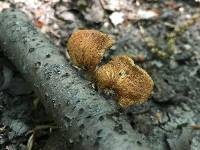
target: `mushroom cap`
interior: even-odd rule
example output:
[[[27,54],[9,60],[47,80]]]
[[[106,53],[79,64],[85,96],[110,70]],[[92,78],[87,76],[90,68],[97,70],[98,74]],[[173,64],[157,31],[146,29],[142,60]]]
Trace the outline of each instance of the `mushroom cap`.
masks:
[[[104,65],[103,65],[96,70],[96,76],[97,84],[99,87],[104,89],[107,88],[114,90],[118,99],[120,105],[124,108],[134,104],[139,104],[143,103],[147,100],[151,93],[153,88],[153,81],[146,71],[134,64],[134,62],[130,57],[126,56],[117,56],[112,58],[112,60],[108,63]]]
[[[94,30],[79,30],[75,32],[74,32],[69,39],[67,45],[68,52],[72,62],[75,66],[86,69],[86,70],[91,71],[91,72],[95,70],[97,65],[100,63],[103,56],[106,50],[112,46],[114,41],[113,40],[111,37],[101,32]]]

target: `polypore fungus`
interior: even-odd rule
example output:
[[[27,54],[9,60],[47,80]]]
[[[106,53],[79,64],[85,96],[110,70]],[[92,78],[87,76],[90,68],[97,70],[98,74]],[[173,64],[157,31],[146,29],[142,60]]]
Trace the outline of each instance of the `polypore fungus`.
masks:
[[[83,68],[89,71],[89,72],[93,72],[96,68],[96,66],[100,63],[104,53],[105,53],[106,49],[110,48],[111,47],[113,43],[113,39],[109,36],[105,34],[95,30],[80,30],[75,32],[74,32],[69,39],[67,45],[68,52],[71,60],[74,65],[78,67]]]
[[[96,76],[97,84],[100,88],[105,89],[112,89],[115,93],[118,99],[120,105],[124,108],[126,108],[131,105],[136,104],[140,104],[146,101],[150,95],[153,88],[153,82],[151,78],[147,73],[147,72],[138,66],[134,64],[134,62],[130,57],[126,56],[117,56],[112,58],[112,60],[108,63],[104,65],[103,65],[96,70]]]
[[[137,103],[142,103],[146,101],[150,95],[153,88],[153,82],[150,76],[143,69],[133,63],[135,62],[129,57],[127,56],[119,56],[113,57],[110,62],[97,68],[95,67],[100,63],[104,53],[107,49],[111,47],[113,43],[113,39],[109,36],[105,34],[95,30],[80,30],[73,33],[69,39],[67,45],[68,52],[72,62],[76,66],[85,69],[92,73],[96,72],[95,73],[97,84],[100,88],[105,89],[111,89],[115,92],[118,99],[120,105],[124,108]]]

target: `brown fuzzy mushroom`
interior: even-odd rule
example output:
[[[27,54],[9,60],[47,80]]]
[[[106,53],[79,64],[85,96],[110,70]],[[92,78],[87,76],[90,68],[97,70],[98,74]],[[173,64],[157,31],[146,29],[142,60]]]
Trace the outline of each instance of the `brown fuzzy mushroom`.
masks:
[[[100,63],[104,53],[105,53],[106,49],[110,48],[113,44],[113,39],[109,36],[101,32],[94,30],[80,30],[75,32],[74,32],[69,39],[67,45],[68,52],[72,62],[75,66],[86,69],[87,70],[90,72],[93,72],[96,68],[96,66]]]
[[[96,72],[96,76],[97,84],[100,88],[105,89],[113,89],[118,99],[120,105],[124,108],[126,108],[134,104],[139,104],[143,103],[147,100],[151,93],[153,88],[153,82],[151,78],[147,73],[147,72],[138,66],[134,64],[134,62],[130,57],[126,56],[117,56],[112,58],[112,60],[108,63],[98,68]]]

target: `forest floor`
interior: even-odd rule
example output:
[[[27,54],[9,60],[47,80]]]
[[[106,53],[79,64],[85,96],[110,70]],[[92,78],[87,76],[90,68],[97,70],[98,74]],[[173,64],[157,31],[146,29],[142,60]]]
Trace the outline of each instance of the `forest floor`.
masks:
[[[143,105],[131,107],[123,111],[126,113],[130,123],[134,129],[145,135],[151,142],[150,149],[155,150],[200,150],[200,4],[194,1],[178,0],[159,1],[153,0],[144,1],[126,0],[67,0],[54,0],[50,1],[46,0],[42,1],[38,0],[5,0],[0,2],[0,10],[11,7],[18,8],[25,12],[36,26],[52,41],[57,45],[66,48],[66,41],[72,32],[79,29],[89,28],[96,29],[111,35],[117,41],[105,56],[105,60],[115,55],[126,54],[133,58],[135,63],[146,69],[153,79],[155,84],[153,93],[148,102]],[[27,145],[33,144],[33,150],[43,149],[48,143],[48,137],[54,133],[53,131],[54,124],[48,116],[39,100],[12,64],[0,53],[0,149],[11,150],[25,150]],[[37,136],[33,138],[30,136],[32,132],[37,132]]]

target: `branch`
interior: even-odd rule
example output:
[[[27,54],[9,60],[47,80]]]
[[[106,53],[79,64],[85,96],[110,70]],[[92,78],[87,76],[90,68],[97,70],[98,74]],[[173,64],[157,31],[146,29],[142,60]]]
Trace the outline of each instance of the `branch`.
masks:
[[[126,150],[135,149],[139,150],[145,148],[145,142],[143,139],[142,135],[133,130],[130,125],[126,120],[124,116],[119,114],[114,106],[110,105],[104,98],[97,94],[94,90],[90,88],[89,83],[78,76],[76,72],[59,52],[59,48],[56,47],[37,30],[28,19],[25,14],[17,10],[9,9],[0,14],[0,46],[4,53],[18,69],[25,78],[32,86],[35,91],[41,99],[46,109],[63,129],[66,132],[65,137],[67,142],[71,147],[73,149],[88,149],[111,150]],[[138,141],[143,145],[137,145]]]

